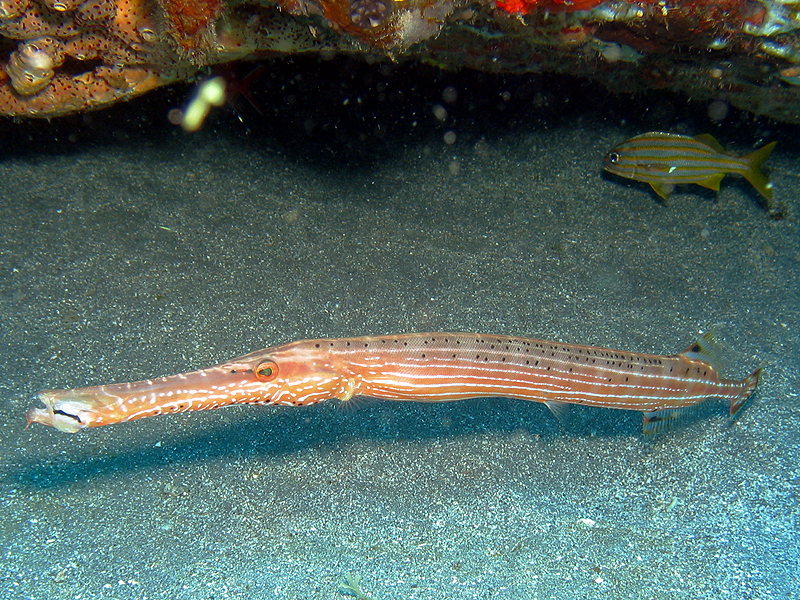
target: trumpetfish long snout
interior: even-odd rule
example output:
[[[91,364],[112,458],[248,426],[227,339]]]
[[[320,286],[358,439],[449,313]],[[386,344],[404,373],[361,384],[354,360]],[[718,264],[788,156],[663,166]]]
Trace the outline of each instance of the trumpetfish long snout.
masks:
[[[68,390],[43,391],[37,395],[44,407],[27,410],[28,423],[40,423],[67,432],[170,413],[212,409],[238,404],[256,404],[294,406],[308,405],[331,399],[349,400],[356,395],[386,400],[440,402],[483,397],[506,397],[543,402],[559,417],[568,403],[637,411],[644,413],[644,433],[655,433],[676,416],[677,411],[713,397],[730,400],[730,414],[735,416],[756,388],[761,368],[741,380],[721,379],[706,350],[711,337],[704,338],[677,355],[662,356],[518,337],[464,333],[418,333],[410,334],[333,339],[306,340],[261,350],[208,368],[157,379]]]

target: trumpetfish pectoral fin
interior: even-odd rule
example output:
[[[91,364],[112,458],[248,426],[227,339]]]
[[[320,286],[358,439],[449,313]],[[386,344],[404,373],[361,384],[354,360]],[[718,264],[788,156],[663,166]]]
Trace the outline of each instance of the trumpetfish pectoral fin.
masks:
[[[569,417],[570,409],[570,405],[566,403],[557,401],[550,400],[543,402],[560,423],[563,426],[565,426]]]
[[[337,397],[340,401],[344,403],[349,401],[357,394],[358,388],[358,382],[351,378],[346,378],[343,383],[341,390]]]

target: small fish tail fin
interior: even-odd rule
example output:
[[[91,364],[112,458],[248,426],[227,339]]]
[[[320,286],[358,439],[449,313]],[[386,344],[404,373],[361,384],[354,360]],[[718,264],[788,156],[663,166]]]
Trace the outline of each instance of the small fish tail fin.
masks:
[[[752,395],[759,381],[762,370],[761,368],[757,369],[742,381],[742,389],[739,395],[731,400],[730,407],[730,415],[732,418],[736,416]]]
[[[762,167],[764,163],[769,157],[773,150],[777,142],[773,141],[747,155],[743,159],[746,164],[746,168],[742,173],[746,180],[763,196],[770,201],[774,197],[768,177],[762,171]]]

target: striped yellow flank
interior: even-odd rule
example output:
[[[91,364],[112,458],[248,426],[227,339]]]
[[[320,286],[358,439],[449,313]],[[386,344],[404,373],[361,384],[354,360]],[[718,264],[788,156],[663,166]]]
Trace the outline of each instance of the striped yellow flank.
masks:
[[[675,185],[693,183],[717,190],[724,175],[729,173],[742,175],[768,200],[772,198],[772,189],[761,168],[775,146],[775,141],[743,157],[728,154],[711,135],[692,137],[668,133],[652,132],[634,137],[610,150],[604,158],[604,168],[610,172],[623,177],[649,183],[658,195],[666,200]]]

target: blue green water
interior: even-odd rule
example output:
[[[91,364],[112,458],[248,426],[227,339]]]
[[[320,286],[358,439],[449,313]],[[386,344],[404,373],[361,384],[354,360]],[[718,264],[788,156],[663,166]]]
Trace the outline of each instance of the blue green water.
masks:
[[[798,551],[800,258],[797,128],[732,115],[717,125],[673,98],[647,102],[636,115],[598,92],[597,110],[578,92],[496,78],[469,84],[470,76],[446,74],[405,100],[389,95],[350,115],[335,93],[326,102],[268,100],[259,126],[252,112],[220,110],[203,131],[191,137],[166,125],[164,113],[187,93],[182,89],[73,121],[0,124],[0,271],[1,326],[0,429],[0,596],[11,599],[206,599],[241,598],[340,599],[346,574],[360,576],[363,594],[375,599],[796,598],[800,560]],[[650,442],[642,439],[639,413],[578,409],[564,428],[540,405],[501,398],[435,405],[370,402],[351,412],[330,403],[303,409],[244,407],[150,419],[67,435],[39,425],[25,430],[25,413],[37,390],[141,379],[203,367],[255,349],[298,339],[446,329],[513,334],[657,353],[680,352],[702,329],[717,332],[733,378],[764,366],[764,381],[737,423],[729,425],[724,402],[711,401],[695,418]],[[718,196],[699,187],[682,187],[664,207],[645,185],[601,175],[600,159],[611,145],[650,128],[712,134],[742,153],[770,138],[780,140],[768,167],[786,218],[769,219],[751,188],[741,178],[727,177]],[[459,91],[453,103],[440,98],[447,85]]]

